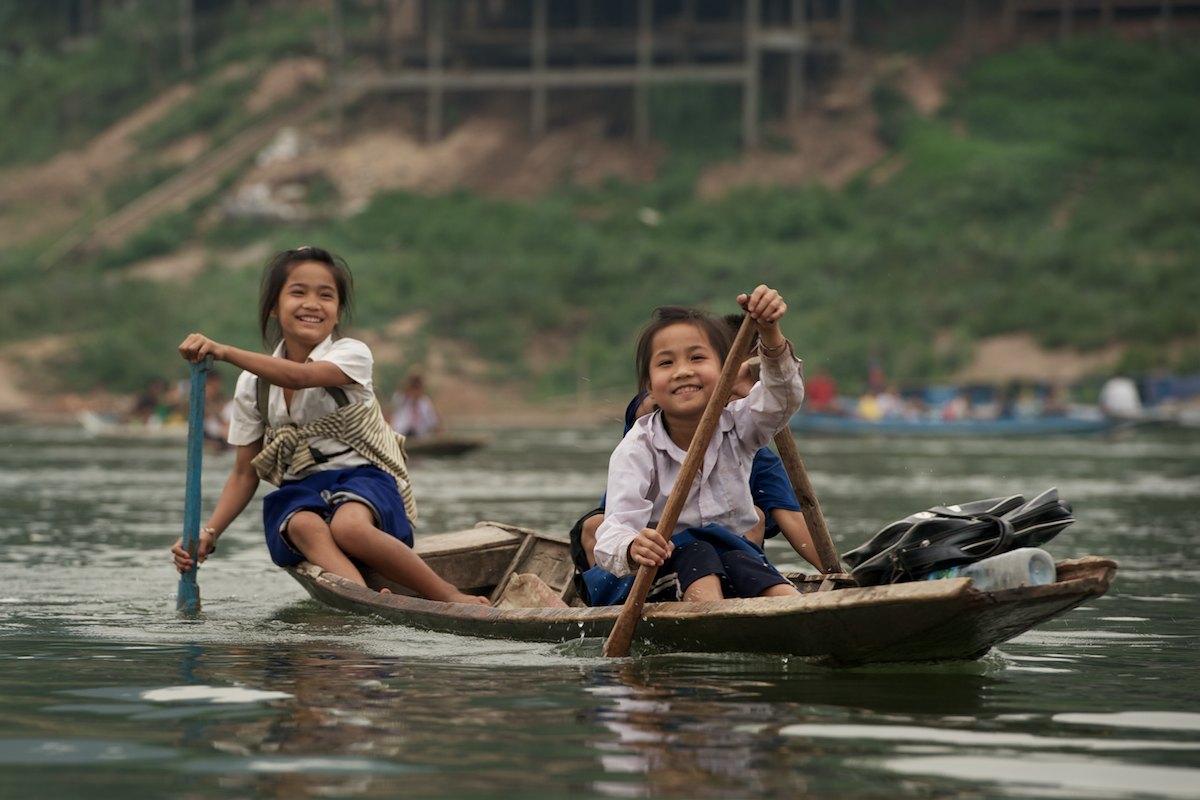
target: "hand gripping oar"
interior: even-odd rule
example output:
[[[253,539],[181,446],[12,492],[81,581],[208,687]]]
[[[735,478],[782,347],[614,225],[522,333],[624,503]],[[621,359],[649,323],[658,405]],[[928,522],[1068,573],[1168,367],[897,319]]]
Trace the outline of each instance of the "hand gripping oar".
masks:
[[[201,487],[201,469],[204,435],[204,414],[206,377],[212,362],[212,356],[207,356],[203,361],[192,364],[190,391],[187,452],[186,485],[183,530],[183,546],[193,560],[191,568],[180,575],[177,596],[177,610],[187,614],[195,614],[200,612],[200,596],[197,580]]]
[[[843,572],[820,508],[789,427],[785,427],[777,433],[774,439],[778,453],[787,473],[803,515],[808,527],[822,572],[826,574]]]
[[[688,448],[681,470],[667,501],[657,527],[665,539],[669,539],[688,496],[694,479],[702,464],[706,450],[719,421],[720,415],[728,400],[741,363],[744,359],[756,325],[748,313],[744,318],[728,354],[717,384],[712,393]],[[631,641],[657,568],[652,566],[640,565],[634,583],[602,651],[604,657],[624,657],[629,655]]]

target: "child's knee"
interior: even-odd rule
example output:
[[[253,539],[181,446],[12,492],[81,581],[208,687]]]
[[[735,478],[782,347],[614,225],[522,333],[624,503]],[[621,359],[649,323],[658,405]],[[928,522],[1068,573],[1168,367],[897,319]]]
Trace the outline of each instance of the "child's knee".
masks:
[[[336,534],[359,528],[365,524],[373,524],[373,517],[368,507],[361,503],[355,502],[344,502],[336,508],[330,519],[330,528]]]
[[[596,542],[596,533],[598,528],[605,518],[603,514],[595,514],[582,522],[580,540],[589,566],[595,566],[595,561],[594,550]]]
[[[286,538],[294,548],[305,552],[307,547],[322,539],[328,539],[330,532],[330,527],[320,515],[311,511],[299,511],[291,516],[286,525],[285,534]]]

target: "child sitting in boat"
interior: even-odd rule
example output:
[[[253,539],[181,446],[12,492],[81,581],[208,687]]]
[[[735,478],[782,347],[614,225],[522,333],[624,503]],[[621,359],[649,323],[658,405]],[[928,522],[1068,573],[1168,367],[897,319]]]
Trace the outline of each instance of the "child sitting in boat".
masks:
[[[731,345],[732,336],[726,323],[696,309],[661,308],[638,340],[636,360],[640,384],[658,409],[637,420],[610,457],[605,519],[596,532],[595,558],[600,569],[585,574],[590,602],[595,605],[622,603],[629,590],[629,577],[641,564],[659,569],[647,599],[698,601],[737,597],[797,595],[798,590],[767,561],[761,549],[743,536],[760,524],[748,483],[753,457],[797,411],[804,396],[798,361],[777,325],[787,308],[777,291],[761,285],[737,300],[757,323],[762,377],[745,396],[724,408],[717,430],[706,452],[705,463],[685,503],[674,530],[665,534],[655,529]]]
[[[749,485],[760,524],[743,534],[748,540],[761,547],[766,539],[782,534],[795,551],[821,572],[821,568],[809,529],[785,468],[779,456],[769,447],[762,447],[754,456],[749,478]],[[597,529],[604,519],[606,500],[602,498],[599,507],[585,514],[575,525],[570,534],[573,558],[580,574],[595,566],[594,548]],[[731,392],[730,401],[745,398],[759,377],[760,361],[756,355],[749,355],[741,366]],[[646,390],[641,390],[630,402],[625,411],[624,434],[628,432],[637,419],[656,410]],[[723,317],[733,336],[742,323],[742,314]]]
[[[214,551],[218,537],[248,505],[262,478],[279,486],[263,500],[266,543],[275,564],[287,568],[304,560],[365,587],[358,564],[368,565],[387,578],[433,600],[487,604],[487,599],[465,594],[436,574],[412,549],[412,523],[418,515],[400,442],[384,420],[373,390],[373,354],[363,342],[340,336],[340,324],[351,303],[352,277],[344,260],[320,248],[303,247],[278,253],[266,267],[258,307],[262,339],[275,350],[271,355],[246,351],[192,332],[178,347],[187,361],[199,362],[209,355],[243,369],[237,383],[228,441],[237,448],[235,464],[209,520],[200,533],[197,558],[201,563]],[[172,549],[176,569],[185,573],[194,563],[180,539]]]

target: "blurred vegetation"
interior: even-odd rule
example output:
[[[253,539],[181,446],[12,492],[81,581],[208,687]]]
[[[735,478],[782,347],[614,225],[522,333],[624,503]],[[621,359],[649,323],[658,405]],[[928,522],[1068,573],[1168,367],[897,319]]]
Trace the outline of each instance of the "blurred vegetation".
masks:
[[[956,93],[935,119],[916,114],[897,88],[881,84],[875,91],[881,138],[891,149],[886,181],[867,173],[839,191],[821,187],[741,189],[717,201],[699,201],[693,188],[703,167],[738,152],[737,92],[687,87],[655,89],[652,128],[669,150],[658,179],[641,185],[612,180],[599,188],[564,187],[534,202],[504,202],[457,192],[438,198],[391,192],[354,216],[297,226],[259,221],[215,222],[203,212],[216,195],[185,213],[166,216],[119,249],[48,270],[30,268],[39,249],[0,252],[0,287],[8,312],[0,318],[0,343],[53,334],[87,334],[47,370],[49,383],[82,390],[100,385],[129,392],[157,374],[184,374],[173,347],[191,329],[256,349],[257,273],[212,263],[184,286],[117,277],[117,268],[197,241],[220,253],[261,241],[275,249],[316,242],[345,256],[356,274],[356,328],[378,328],[406,313],[425,312],[430,326],[410,349],[417,358],[431,335],[461,341],[494,365],[497,379],[524,382],[543,397],[576,389],[583,364],[593,388],[628,388],[633,384],[632,343],[654,305],[683,302],[730,313],[736,294],[762,281],[782,290],[792,310],[785,327],[811,371],[826,367],[849,392],[861,387],[868,357],[881,356],[889,375],[907,384],[943,379],[961,366],[980,337],[1026,331],[1047,346],[1093,349],[1121,343],[1130,371],[1200,369],[1200,102],[1200,49],[1081,38],[1067,44],[1030,46],[978,60],[961,75]],[[38,159],[78,142],[151,96],[115,25],[99,32],[90,48],[55,55],[33,47],[20,56],[22,79],[0,87],[0,109],[23,116],[0,134],[0,161]],[[234,31],[202,54],[200,72],[215,76],[226,58],[267,58],[312,46],[312,25],[291,19],[256,48]],[[220,111],[244,83],[217,82],[148,134],[147,147],[198,130],[233,130]],[[75,127],[61,128],[64,99],[94,90],[114,100],[84,103]],[[531,348],[562,355],[548,370],[534,370],[526,358]],[[116,200],[159,176],[147,172],[109,191]],[[312,191],[327,206],[336,188],[318,183]],[[21,138],[11,131],[21,126],[47,135]]]

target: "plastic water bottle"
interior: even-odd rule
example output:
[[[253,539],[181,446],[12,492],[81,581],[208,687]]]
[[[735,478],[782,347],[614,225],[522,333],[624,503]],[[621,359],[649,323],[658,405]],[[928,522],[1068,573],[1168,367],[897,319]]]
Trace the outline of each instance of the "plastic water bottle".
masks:
[[[926,579],[936,579],[958,577],[968,577],[973,579],[973,588],[979,591],[991,591],[1053,583],[1056,579],[1056,571],[1053,559],[1046,551],[1039,548],[1026,547],[1017,549],[968,564],[932,572]]]

